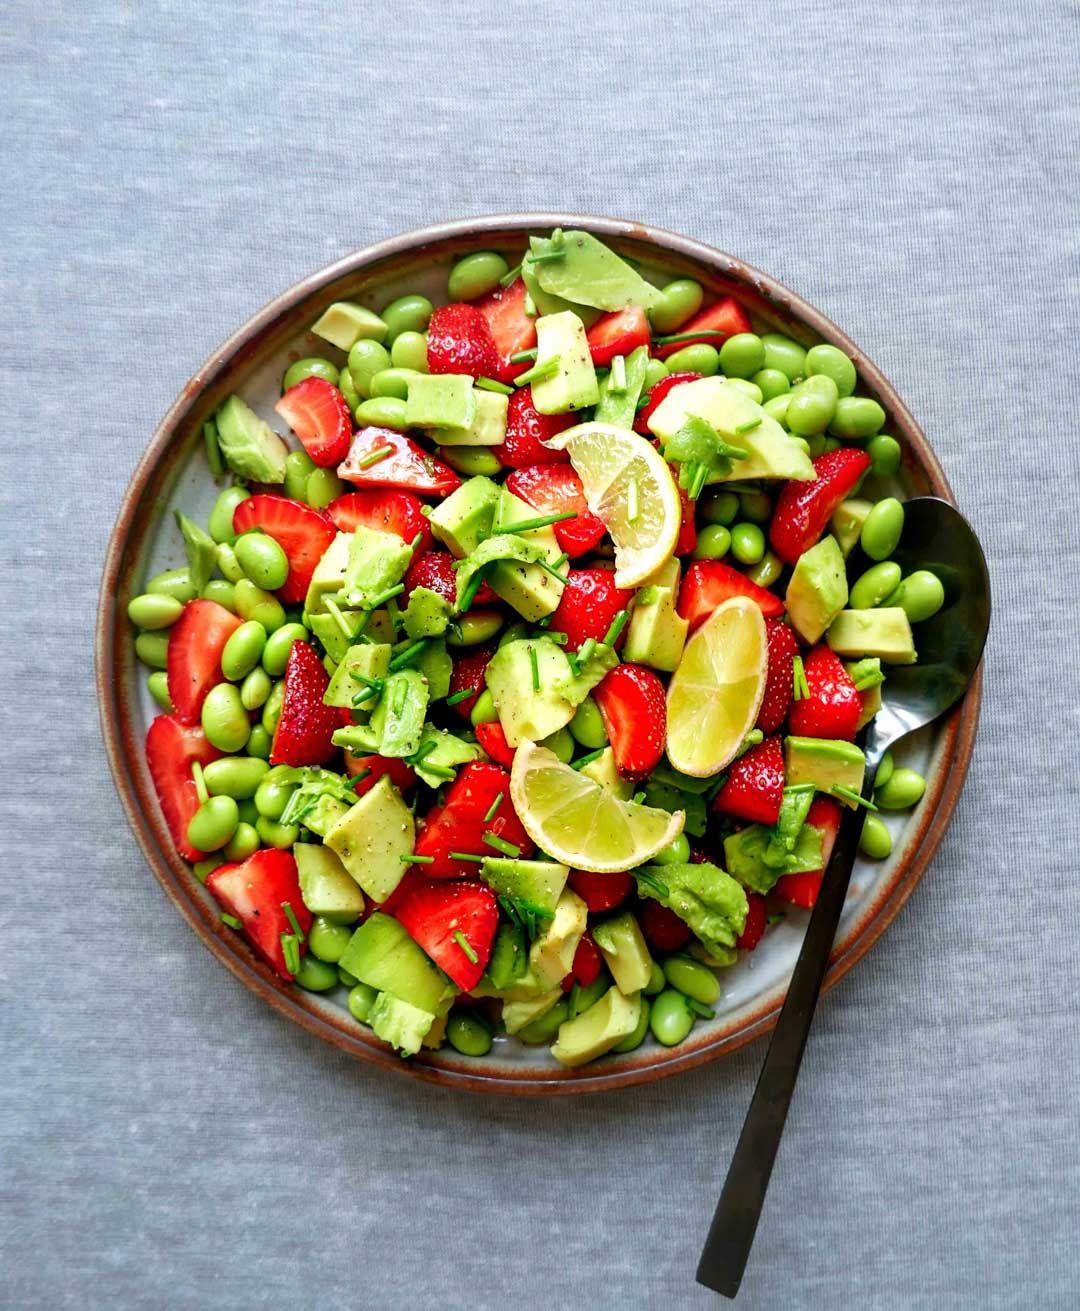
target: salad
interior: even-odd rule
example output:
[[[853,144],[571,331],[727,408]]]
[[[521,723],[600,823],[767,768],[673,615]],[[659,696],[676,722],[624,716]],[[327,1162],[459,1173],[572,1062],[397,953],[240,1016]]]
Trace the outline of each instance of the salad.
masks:
[[[320,352],[289,363],[272,427],[239,395],[229,396],[203,430],[210,467],[222,486],[205,527],[177,511],[187,564],[154,576],[127,607],[159,713],[146,734],[147,762],[173,842],[220,907],[220,916],[282,980],[313,992],[339,991],[353,1018],[406,1057],[446,1042],[465,1056],[484,1056],[501,1033],[543,1045],[567,1068],[654,1040],[676,1046],[721,997],[720,971],[757,947],[773,922],[815,902],[844,806],[866,808],[862,852],[883,859],[892,841],[879,812],[915,805],[926,786],[917,772],[883,761],[873,799],[861,797],[865,760],[855,738],[878,708],[889,666],[916,661],[914,628],[943,605],[942,583],[926,569],[905,576],[891,559],[904,525],[903,503],[872,488],[899,468],[901,450],[845,353],[754,328],[740,304],[683,277],[659,287],[587,231],[534,235],[516,266],[495,250],[469,254],[449,268],[447,304],[405,294],[377,312],[354,301],[329,304],[310,330]]]

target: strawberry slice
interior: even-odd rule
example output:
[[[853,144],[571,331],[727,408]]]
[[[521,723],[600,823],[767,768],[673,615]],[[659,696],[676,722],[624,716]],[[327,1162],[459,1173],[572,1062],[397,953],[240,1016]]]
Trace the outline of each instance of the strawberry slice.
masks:
[[[650,338],[649,326],[643,307],[632,305],[624,309],[603,315],[588,331],[587,338],[594,366],[607,366],[616,355],[626,356],[641,345],[648,345]]]
[[[412,542],[419,533],[421,538],[413,555],[419,555],[431,548],[432,538],[427,518],[422,512],[423,504],[416,496],[406,491],[389,488],[371,488],[342,495],[329,504],[325,512],[340,532],[352,532],[360,526],[398,535],[405,542]]]
[[[610,910],[621,904],[629,895],[634,887],[634,879],[628,872],[600,873],[572,870],[568,879],[569,886],[585,902],[589,912],[595,914]]]
[[[283,601],[290,604],[303,602],[315,569],[336,536],[334,526],[323,513],[296,500],[273,494],[259,494],[247,498],[236,507],[233,518],[234,531],[238,534],[257,528],[277,541],[288,558],[289,573],[278,594]]]
[[[569,452],[549,449],[542,443],[574,424],[578,420],[571,414],[541,415],[535,408],[530,387],[523,387],[509,397],[505,438],[502,444],[491,449],[502,464],[515,468],[521,468],[532,465],[569,463]]]
[[[535,318],[525,312],[527,290],[523,281],[519,277],[507,288],[498,287],[475,304],[486,320],[493,340],[498,360],[497,370],[491,376],[506,383],[528,366],[511,362],[510,357],[524,350],[529,350],[536,346]]]
[[[795,565],[801,555],[820,539],[837,507],[852,491],[870,465],[870,457],[865,451],[852,447],[842,447],[819,456],[813,463],[816,478],[809,481],[790,481],[785,484],[778,497],[770,527],[770,542],[775,553],[787,564]]]
[[[759,893],[747,891],[748,911],[743,931],[736,943],[737,948],[749,951],[754,950],[764,934],[767,924],[767,905],[765,897]]]
[[[603,523],[588,508],[580,477],[569,464],[540,464],[518,469],[508,475],[505,484],[508,490],[544,515],[574,511],[577,517],[554,524],[553,528],[560,547],[572,559],[595,549],[606,531]]]
[[[828,797],[816,797],[809,810],[806,822],[821,830],[823,841],[823,856],[822,867],[816,871],[808,871],[784,875],[779,878],[772,892],[781,899],[805,909],[812,909],[816,902],[825,871],[828,865],[839,828],[841,816],[840,804]]]
[[[286,391],[275,405],[275,411],[282,416],[299,439],[311,460],[319,467],[333,467],[347,456],[352,433],[352,420],[348,405],[341,391],[323,378],[311,376]]]
[[[613,570],[598,567],[585,569],[568,569],[566,584],[549,626],[552,631],[565,633],[567,637],[566,650],[577,651],[586,640],[602,641],[616,615],[629,605],[634,592],[615,587]],[[625,626],[615,645],[620,647],[625,636]]]
[[[732,298],[726,297],[699,313],[679,330],[680,340],[657,348],[654,353],[662,359],[696,342],[704,342],[718,348],[727,337],[740,333],[752,331],[751,323],[742,307]],[[707,335],[694,336],[695,332]]]
[[[786,718],[793,699],[793,679],[792,664],[794,656],[798,654],[798,643],[793,631],[789,626],[776,619],[766,619],[768,663],[765,689],[756,725],[765,735],[774,733]]]
[[[645,436],[651,436],[651,431],[648,427],[647,421],[663,399],[677,386],[682,383],[697,380],[705,375],[693,371],[677,371],[660,378],[647,393],[647,403],[635,415],[634,430]]]
[[[193,862],[203,859],[204,853],[194,848],[187,842],[187,828],[200,803],[191,770],[194,761],[204,766],[222,754],[209,743],[200,727],[186,726],[173,716],[159,715],[152,722],[147,734],[145,750],[148,766],[165,820],[180,855]]]
[[[429,370],[431,374],[465,374],[474,378],[494,376],[501,364],[487,319],[475,305],[459,302],[436,308],[432,314],[427,331],[427,354]]]
[[[167,687],[177,718],[182,724],[193,725],[199,722],[203,702],[210,688],[223,680],[221,669],[221,655],[227,640],[240,625],[241,620],[216,602],[197,598],[187,603],[170,631],[167,649]]]
[[[862,698],[840,659],[827,645],[821,644],[811,649],[804,658],[804,670],[810,695],[792,703],[789,714],[790,732],[796,735],[854,741],[862,708]]]
[[[713,801],[713,809],[718,813],[766,825],[774,825],[779,816],[784,791],[784,766],[781,742],[779,736],[769,738],[744,753],[730,767],[727,780]]]
[[[448,696],[448,700],[471,688],[473,694],[459,701],[455,701],[451,708],[463,719],[468,720],[477,698],[485,688],[485,670],[494,653],[495,648],[491,646],[484,646],[474,649],[454,660]]]
[[[395,786],[403,792],[416,782],[416,775],[413,769],[399,758],[389,758],[374,754],[359,756],[345,751],[344,755],[345,771],[348,777],[368,773],[353,785],[357,798],[361,797],[373,788],[382,776],[388,775]]]
[[[602,717],[619,773],[631,777],[644,777],[658,765],[664,751],[666,732],[666,700],[664,687],[655,673],[645,667],[633,664],[622,664],[611,670],[594,690],[593,695]]]
[[[468,991],[478,984],[490,957],[498,922],[498,902],[492,890],[480,882],[462,881],[451,883],[438,883],[424,880],[411,885],[409,891],[399,900],[395,898],[393,915],[413,939],[461,990]]]
[[[296,861],[290,851],[269,848],[257,851],[244,862],[221,865],[208,876],[205,886],[225,911],[241,920],[245,937],[256,952],[283,980],[290,981],[293,977],[286,965],[281,935],[294,934],[294,928],[284,906],[288,904],[305,937],[314,917],[303,902],[298,879]],[[307,948],[304,941],[297,943],[301,957]]]
[[[506,769],[489,762],[471,762],[463,768],[448,789],[443,804],[435,806],[428,814],[415,846],[416,855],[433,857],[432,863],[423,865],[423,873],[434,879],[462,878],[476,873],[476,862],[456,859],[450,853],[457,852],[481,856],[499,853],[484,838],[485,834],[497,836],[518,847],[522,857],[527,858],[533,853],[534,847],[515,812],[509,795],[510,775]],[[491,820],[486,818],[496,800],[502,797]]]
[[[341,722],[337,707],[326,706],[322,700],[330,680],[320,658],[310,644],[295,640],[290,649],[284,677],[284,696],[281,714],[272,742],[270,760],[271,765],[285,764],[295,766],[327,764],[335,751],[331,738]]]
[[[650,898],[644,898],[639,905],[637,913],[640,927],[649,946],[657,953],[667,953],[677,951],[687,943],[691,936],[691,931],[685,922],[671,910],[657,901]]]
[[[401,596],[401,603],[406,605],[415,587],[422,586],[436,593],[452,605],[456,604],[456,575],[453,558],[447,551],[431,550],[423,554],[415,554],[403,579],[405,589]],[[490,605],[498,602],[498,597],[486,583],[482,583],[476,595],[474,605]]]
[[[603,957],[591,934],[586,930],[579,941],[573,960],[571,971],[572,980],[583,988],[591,986],[599,977],[603,964]]]
[[[681,485],[677,484],[681,509],[681,518],[680,529],[674,553],[679,556],[689,555],[693,552],[697,544],[697,533],[695,517],[696,511],[695,504],[690,498],[687,492]]]
[[[784,604],[780,597],[754,583],[736,569],[721,561],[703,560],[692,563],[685,574],[680,588],[677,606],[678,613],[689,621],[691,633],[724,602],[734,596],[745,596],[756,602],[765,617],[777,618],[784,613]]]
[[[492,760],[508,769],[512,769],[516,748],[510,747],[501,724],[497,721],[478,724],[475,728],[477,742]]]
[[[424,451],[408,437],[390,429],[369,426],[356,431],[347,458],[338,468],[339,477],[363,487],[381,486],[402,488],[424,495],[445,497],[461,486],[461,480],[449,465]],[[389,453],[371,464],[364,465],[365,458],[384,451]]]

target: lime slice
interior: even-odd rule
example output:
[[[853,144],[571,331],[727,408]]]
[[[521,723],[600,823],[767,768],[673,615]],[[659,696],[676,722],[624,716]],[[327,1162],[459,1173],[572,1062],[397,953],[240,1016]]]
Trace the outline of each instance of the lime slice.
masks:
[[[614,581],[618,588],[631,588],[639,585],[673,556],[681,525],[681,503],[671,470],[651,443],[640,435],[608,423],[589,422],[561,432],[546,443],[551,448],[568,450],[573,467],[581,478],[588,507],[601,520],[614,542],[616,568]]]
[[[617,794],[557,759],[553,752],[526,740],[517,747],[511,777],[511,800],[528,834],[543,852],[560,862],[591,873],[626,871],[646,862],[674,840],[682,830],[686,815],[620,800]]]
[[[732,759],[756,721],[764,691],[767,669],[767,640],[763,616],[757,604],[746,597],[733,597],[720,606],[687,642],[680,661],[670,680],[667,696],[667,755],[674,768],[690,776],[705,777],[721,771]]]

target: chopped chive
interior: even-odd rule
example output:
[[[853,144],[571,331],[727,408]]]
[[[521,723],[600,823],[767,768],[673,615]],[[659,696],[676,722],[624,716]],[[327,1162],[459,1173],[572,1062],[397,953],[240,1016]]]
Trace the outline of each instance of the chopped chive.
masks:
[[[212,419],[203,424],[202,433],[208,462],[213,476],[217,477],[222,475],[225,471],[218,438],[217,425]]]
[[[300,943],[305,942],[305,934],[301,928],[294,911],[289,901],[284,901],[281,906],[293,930],[294,934]]]
[[[744,753],[753,747],[760,744],[764,739],[764,735],[762,730],[755,728],[749,732],[743,740],[740,747],[740,754]]]
[[[855,805],[862,806],[871,811],[878,811],[878,806],[868,798],[864,798],[852,788],[837,783],[829,789],[832,795],[848,801]]]
[[[390,673],[405,667],[420,653],[427,647],[427,639],[422,638],[415,641],[391,660],[388,667]]]
[[[632,799],[632,804],[640,805],[646,800],[646,793],[643,791],[634,792]]]
[[[635,405],[635,409],[639,411],[645,408],[650,402],[649,393],[646,393],[639,397]]]
[[[482,835],[482,841],[493,849],[513,858],[518,858],[522,855],[520,847],[494,833],[486,832]]]
[[[370,768],[365,768],[354,775],[347,778],[346,782],[349,787],[354,787],[371,775],[372,771]]]
[[[455,770],[449,767],[433,763],[424,763],[419,766],[421,772],[448,781],[453,780],[456,776]]]
[[[600,757],[607,748],[602,747],[587,754],[572,762],[571,769],[579,770]]]
[[[627,522],[632,525],[636,523],[639,517],[640,510],[639,501],[639,489],[637,479],[632,476],[629,481],[628,491],[627,516]]]
[[[479,389],[507,396],[513,394],[513,388],[497,380],[486,377],[480,377],[474,381],[474,386]]]
[[[552,641],[561,646],[565,645],[569,641],[567,633],[556,630],[554,631],[548,630],[545,635]],[[542,620],[538,622],[538,627],[545,628],[550,624],[552,616],[546,616],[546,623]]]
[[[484,581],[482,570],[478,570],[468,584],[465,592],[456,608],[459,613],[463,613],[470,609]]]
[[[449,858],[461,861],[481,863],[487,858],[482,855],[453,851],[449,852]]]
[[[347,641],[351,641],[354,635],[347,624],[341,611],[337,604],[329,597],[324,597],[324,602],[327,610],[331,615],[335,623]]]
[[[527,290],[524,300],[524,311],[527,317],[532,318],[536,318],[538,313],[536,304],[531,294]]]
[[[367,701],[381,694],[382,686],[371,685],[363,689],[352,697],[351,703],[354,708],[360,708]]]
[[[665,335],[653,338],[652,344],[657,347],[684,341],[697,341],[712,338],[726,338],[729,334],[721,330],[702,329],[702,330]]]
[[[532,264],[556,261],[565,258],[565,249],[557,249],[545,252],[533,254],[530,256]]]
[[[536,562],[546,573],[555,578],[565,586],[569,581],[568,576],[561,573],[552,565],[545,560],[540,560]]]
[[[406,698],[408,691],[408,684],[403,681],[399,681],[394,692],[392,706],[392,715],[399,718],[403,712]]]
[[[740,435],[754,430],[761,424],[762,420],[760,416],[748,420],[736,426],[733,433]]]
[[[222,912],[219,916],[220,921],[230,928],[236,931],[242,930],[243,926],[241,920],[234,916],[228,913]]]
[[[767,924],[771,926],[776,923],[781,922],[786,918],[786,912],[772,912],[767,915]]]
[[[390,601],[405,590],[402,582],[378,595],[374,600],[364,607],[369,612],[378,608],[382,605]]]
[[[807,698],[811,695],[805,673],[804,665],[801,657],[797,655],[792,659],[793,687],[793,699],[797,701]]]
[[[578,665],[586,663],[593,655],[596,645],[595,639],[590,637],[585,640],[577,653]]]
[[[691,501],[696,501],[704,488],[709,472],[708,466],[704,463],[695,464],[691,481],[686,493]]]
[[[549,627],[553,616],[549,614],[538,620],[536,626],[543,630],[547,630]]]
[[[502,276],[499,281],[499,285],[505,288],[510,286],[519,277],[521,270],[521,262]]]
[[[449,696],[445,700],[446,705],[453,706],[458,704],[472,696],[478,693],[480,689],[478,688],[463,688]]]
[[[366,469],[386,458],[394,453],[394,448],[391,444],[373,450],[361,458],[357,463],[357,468],[362,469]]]
[[[687,1002],[690,1008],[697,1016],[707,1019],[711,1019],[715,1017],[715,1012],[712,1008],[692,998],[687,998]]]
[[[528,647],[532,679],[532,686],[534,691],[539,691],[541,687],[536,651],[534,644]]]
[[[410,542],[409,545],[411,550],[415,552],[417,548],[422,541],[424,535],[422,531],[419,531]]]
[[[570,510],[563,512],[529,519],[511,524],[505,527],[512,529],[515,534],[539,529],[577,517],[577,511]]]
[[[291,933],[281,933],[280,940],[287,972],[294,976],[298,973],[300,966],[299,946],[296,937]]]
[[[560,568],[568,562],[569,558],[568,554],[564,552],[557,557],[552,563],[552,567],[556,568]]]
[[[525,349],[514,353],[509,356],[509,363],[521,363],[530,361],[534,361],[537,357],[537,348]]]
[[[459,929],[452,934],[454,939],[472,965],[479,963],[479,958],[476,952],[463,933]]]
[[[602,641],[603,645],[613,646],[622,632],[629,618],[629,609],[621,609],[614,617]]]
[[[435,739],[430,739],[421,745],[413,755],[407,758],[407,763],[414,766],[422,761],[438,748],[438,743]]]
[[[625,357],[617,354],[612,360],[608,384],[609,393],[620,394],[626,392],[626,376]]]
[[[528,370],[514,378],[514,385],[519,388],[537,381],[542,381],[553,376],[560,368],[560,357],[556,354],[542,363],[538,363]]]
[[[204,804],[208,800],[209,796],[208,790],[206,785],[202,765],[197,761],[193,761],[191,771],[200,804]]]
[[[786,785],[784,789],[784,793],[797,794],[816,791],[816,786],[812,783],[799,783],[801,784]]]
[[[500,792],[495,798],[484,817],[483,823],[489,823],[495,816],[505,796],[505,792]]]
[[[435,857],[428,855],[413,854],[402,854],[399,858],[402,863],[431,864],[435,862]]]

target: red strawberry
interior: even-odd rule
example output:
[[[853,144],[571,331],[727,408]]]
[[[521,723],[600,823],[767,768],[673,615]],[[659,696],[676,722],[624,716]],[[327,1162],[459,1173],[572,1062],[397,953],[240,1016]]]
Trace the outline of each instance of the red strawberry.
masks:
[[[460,717],[467,721],[477,698],[485,687],[485,670],[494,653],[494,647],[484,646],[471,650],[454,660],[448,697],[452,697],[468,689],[474,689],[472,695],[454,703],[452,707]]]
[[[364,487],[398,487],[424,495],[447,496],[461,485],[461,480],[449,465],[427,453],[405,435],[388,429],[371,426],[356,431],[347,457],[337,470],[343,479]],[[368,457],[385,449],[391,453],[366,467],[362,462]]]
[[[823,851],[822,866],[819,870],[784,875],[779,878],[773,889],[774,894],[783,900],[809,910],[815,905],[824,875],[829,862],[840,824],[841,812],[839,804],[829,797],[816,797],[809,810],[806,822],[821,830],[823,839]]]
[[[441,596],[452,605],[456,603],[456,575],[453,558],[447,551],[431,550],[423,554],[415,554],[403,579],[405,589],[401,597],[401,604],[407,604],[414,587],[423,586]],[[486,583],[482,583],[473,604],[488,605],[498,602],[498,597]]]
[[[663,755],[666,733],[666,700],[664,687],[655,673],[641,665],[623,664],[611,670],[593,691],[614,755],[616,766],[620,774],[635,777],[644,777],[656,767]]]
[[[395,899],[394,916],[426,954],[437,963],[459,988],[467,992],[478,984],[490,957],[498,921],[498,902],[492,890],[479,882],[436,883],[424,880],[416,882],[400,900]]]
[[[800,556],[820,539],[837,507],[851,492],[870,465],[870,457],[865,451],[850,447],[841,447],[822,455],[813,461],[815,479],[808,481],[789,481],[783,487],[777,500],[770,527],[770,542],[775,553],[787,564],[795,565]]]
[[[187,827],[200,804],[190,768],[195,761],[204,766],[222,754],[208,742],[200,727],[186,726],[173,716],[159,715],[151,723],[146,740],[147,763],[165,820],[178,851],[186,860],[195,861],[202,859],[204,853],[192,847],[187,840]]]
[[[778,618],[784,611],[784,604],[780,597],[754,583],[738,570],[722,561],[704,560],[692,563],[685,573],[680,589],[677,607],[678,613],[689,621],[691,633],[724,602],[734,596],[745,596],[755,601],[766,617]]]
[[[286,391],[275,405],[276,412],[283,417],[301,442],[309,457],[319,467],[332,467],[340,463],[348,453],[352,432],[352,422],[349,407],[341,391],[323,378],[311,376]]]
[[[641,345],[648,345],[650,338],[649,326],[643,307],[632,305],[625,309],[604,315],[588,330],[587,337],[593,362],[597,366],[607,366],[616,355],[626,356]]]
[[[404,791],[415,783],[416,779],[415,771],[401,759],[384,757],[376,754],[359,756],[346,752],[344,758],[346,775],[352,777],[367,772],[365,776],[354,784],[354,791],[359,798],[372,789],[381,777],[388,775],[393,783],[400,791]]]
[[[650,437],[651,432],[647,425],[647,420],[669,392],[682,383],[696,380],[705,375],[691,371],[677,371],[664,376],[656,382],[647,394],[647,403],[637,413],[634,424],[635,431]]]
[[[726,782],[714,799],[713,808],[716,812],[766,825],[774,825],[779,816],[783,796],[784,780],[783,751],[779,737],[771,737],[748,750],[731,765]]]
[[[221,655],[228,638],[241,625],[241,620],[216,602],[198,599],[187,603],[170,631],[167,649],[167,688],[178,720],[183,724],[195,724],[199,722],[203,702],[210,688],[223,680],[221,669]]]
[[[497,721],[478,724],[475,729],[477,742],[492,760],[508,769],[512,768],[516,749],[508,744],[502,725]]]
[[[840,659],[828,646],[822,644],[811,649],[804,658],[804,668],[810,695],[792,703],[789,713],[790,732],[796,735],[854,741],[862,708],[862,698]]]
[[[767,926],[767,906],[765,897],[758,893],[747,891],[748,911],[743,931],[736,943],[737,948],[749,951],[754,950],[760,941]]]
[[[251,946],[282,979],[291,980],[281,941],[282,935],[294,933],[294,928],[283,906],[287,903],[305,936],[314,918],[302,900],[295,860],[291,852],[271,848],[257,851],[244,862],[221,865],[208,876],[205,886],[225,911],[242,921],[244,933]],[[307,945],[302,941],[297,944],[300,955],[304,954]]]
[[[616,615],[630,604],[633,592],[615,587],[613,570],[598,567],[585,569],[569,569],[567,573],[568,581],[563,591],[559,604],[552,616],[550,627],[552,631],[565,633],[567,637],[566,651],[577,651],[587,639],[602,641]],[[625,636],[625,627],[615,645],[620,646]]]
[[[323,699],[330,679],[320,658],[308,643],[295,640],[290,649],[284,677],[284,696],[281,714],[271,747],[270,761],[272,765],[284,764],[295,766],[326,764],[336,751],[330,739],[341,723],[337,708],[325,705]]]
[[[658,348],[655,353],[659,358],[664,358],[698,341],[705,342],[718,348],[727,337],[740,333],[752,331],[751,323],[744,310],[734,299],[727,297],[699,313],[679,330],[681,340]],[[704,333],[709,334],[697,337],[685,334]]]
[[[798,642],[791,628],[779,620],[766,618],[768,660],[766,684],[756,726],[765,734],[774,733],[786,718],[793,699],[793,681],[792,664],[794,656],[798,654]]]
[[[542,443],[574,424],[577,420],[573,414],[542,415],[534,408],[530,386],[518,390],[509,398],[505,439],[502,444],[491,449],[502,464],[515,468],[522,468],[531,465],[569,463],[569,452],[548,449]]]
[[[432,314],[427,331],[427,352],[429,371],[433,374],[467,374],[474,378],[491,377],[498,371],[500,362],[487,319],[475,305],[459,302],[436,308]]]
[[[690,555],[695,548],[697,543],[697,534],[695,518],[695,504],[689,497],[687,492],[682,486],[677,484],[681,508],[681,519],[680,530],[675,549],[675,554],[679,556]]]
[[[472,761],[462,769],[454,783],[449,786],[443,803],[429,811],[415,845],[416,855],[433,857],[433,863],[423,865],[423,873],[433,879],[461,878],[476,873],[476,863],[452,858],[452,852],[480,855],[498,854],[483,838],[485,833],[500,837],[518,847],[522,857],[527,858],[533,853],[534,847],[515,812],[509,794],[510,776],[508,771],[493,763]],[[492,820],[486,819],[494,802],[502,796]]]
[[[600,873],[572,870],[568,880],[569,887],[585,902],[590,913],[600,913],[613,909],[624,901],[633,889],[634,881],[630,873]]]
[[[691,931],[685,922],[672,911],[657,901],[650,898],[643,898],[638,908],[638,919],[643,934],[650,947],[657,953],[670,953],[678,950],[688,942],[691,936]]]
[[[596,981],[600,974],[603,964],[603,957],[591,934],[587,930],[580,940],[574,956],[571,973],[573,980],[582,988],[588,987]]]
[[[289,560],[289,574],[277,594],[287,603],[303,602],[317,564],[334,539],[336,530],[323,513],[298,501],[272,494],[259,494],[242,501],[234,511],[233,524],[236,534],[258,529],[278,542]]]
[[[507,288],[499,287],[475,303],[476,307],[487,321],[494,343],[499,364],[496,372],[489,375],[507,383],[526,366],[510,362],[510,356],[533,348],[536,344],[535,317],[525,313],[526,289],[524,282],[519,277]]]
[[[397,535],[405,542],[412,542],[419,533],[421,537],[413,556],[421,555],[432,547],[432,537],[427,518],[422,512],[423,504],[416,496],[404,490],[372,488],[345,494],[334,501],[326,508],[326,514],[340,532],[352,532],[360,525],[373,529]]]
[[[507,477],[505,485],[508,490],[544,515],[574,511],[577,517],[554,524],[554,532],[561,548],[569,557],[575,558],[595,549],[606,531],[604,525],[588,508],[581,479],[569,464],[541,464],[518,469]]]

